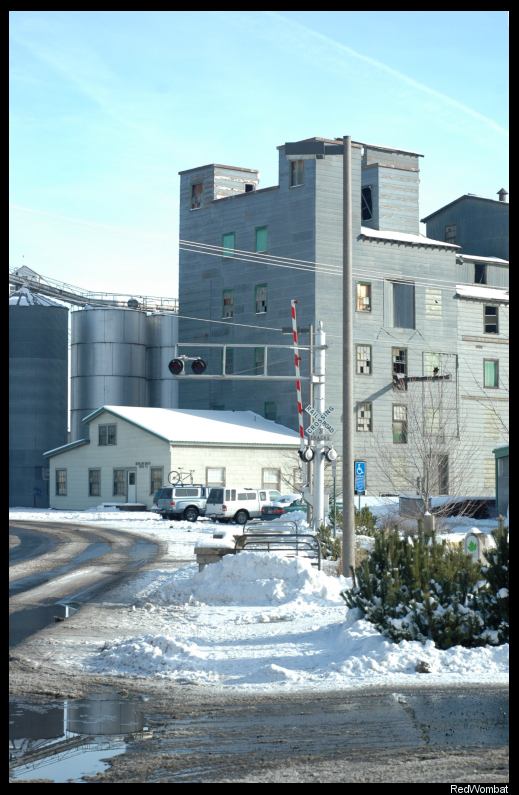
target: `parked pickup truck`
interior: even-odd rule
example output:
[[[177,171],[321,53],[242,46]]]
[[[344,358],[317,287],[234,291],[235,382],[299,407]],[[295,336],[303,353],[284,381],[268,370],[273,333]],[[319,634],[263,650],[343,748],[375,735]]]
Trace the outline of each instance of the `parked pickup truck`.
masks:
[[[161,514],[162,518],[167,520],[176,519],[183,519],[187,521],[193,522],[197,520],[199,516],[204,516],[206,511],[206,503],[209,489],[201,485],[193,485],[189,486],[183,486],[163,487],[157,501],[156,506],[151,509]]]

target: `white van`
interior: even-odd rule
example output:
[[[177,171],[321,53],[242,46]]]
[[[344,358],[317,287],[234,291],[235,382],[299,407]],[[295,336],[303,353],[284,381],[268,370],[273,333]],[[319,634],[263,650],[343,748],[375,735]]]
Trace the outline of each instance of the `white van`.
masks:
[[[264,504],[278,500],[281,496],[280,491],[263,489],[254,489],[241,486],[233,486],[224,488],[211,488],[206,506],[206,517],[215,519],[221,522],[229,522],[233,520],[240,525],[244,525],[249,519],[261,517],[261,510]]]

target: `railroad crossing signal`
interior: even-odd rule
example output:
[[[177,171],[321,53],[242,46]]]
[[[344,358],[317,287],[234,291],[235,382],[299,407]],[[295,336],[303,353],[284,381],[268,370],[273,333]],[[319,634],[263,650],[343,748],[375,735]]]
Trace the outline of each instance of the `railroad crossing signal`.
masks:
[[[336,429],[327,422],[327,417],[335,410],[335,406],[330,406],[321,414],[310,405],[304,410],[313,418],[314,422],[306,429],[307,434],[311,435],[317,431],[321,426],[332,435]]]

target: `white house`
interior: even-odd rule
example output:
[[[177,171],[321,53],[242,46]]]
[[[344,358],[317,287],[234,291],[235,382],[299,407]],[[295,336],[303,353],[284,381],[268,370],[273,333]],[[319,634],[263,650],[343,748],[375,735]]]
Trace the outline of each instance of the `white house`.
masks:
[[[297,478],[299,437],[297,433],[250,411],[189,410],[114,406],[103,406],[82,421],[89,426],[89,439],[82,439],[44,453],[50,464],[50,506],[57,509],[82,510],[97,506],[102,502],[141,503],[151,508],[154,493],[167,482],[170,472],[192,473],[194,483],[218,486],[232,483],[252,487],[280,488],[283,482]]]

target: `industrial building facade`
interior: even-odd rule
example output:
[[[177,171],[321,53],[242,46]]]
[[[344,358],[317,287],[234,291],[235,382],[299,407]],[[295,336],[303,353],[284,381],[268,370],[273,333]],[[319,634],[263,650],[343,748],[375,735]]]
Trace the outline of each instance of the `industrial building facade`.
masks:
[[[369,494],[405,491],[414,477],[406,452],[406,408],[395,385],[402,377],[415,378],[432,375],[438,361],[449,363],[451,397],[471,436],[481,446],[478,467],[471,474],[470,488],[480,494],[494,493],[486,469],[497,439],[506,436],[507,420],[494,423],[489,431],[489,412],[498,405],[501,418],[507,411],[508,262],[493,255],[478,261],[454,242],[419,235],[419,153],[353,142],[352,149],[354,308],[356,457],[367,461]],[[297,299],[298,325],[304,329],[322,319],[327,335],[326,403],[336,406],[334,443],[340,453],[342,393],[342,274],[343,186],[342,157],[334,155],[289,162],[281,145],[279,149],[279,185],[260,190],[258,171],[213,164],[180,172],[180,272],[179,295],[181,314],[199,320],[180,319],[179,337],[182,342],[226,343],[226,373],[259,374],[263,371],[263,345],[290,343],[281,333],[290,323],[290,299]],[[294,383],[286,382],[194,381],[180,381],[179,405],[195,408],[249,409],[294,429],[298,426]],[[408,473],[403,479],[374,477],[377,442],[394,446],[395,468]],[[270,350],[268,374],[293,374],[293,354]],[[221,352],[182,348],[182,353],[207,357],[210,373],[221,373]],[[457,283],[473,285],[478,283],[477,295],[459,294]],[[308,354],[302,353],[301,374],[308,374]],[[495,360],[499,372],[491,386],[489,374]],[[410,382],[407,389],[419,398],[421,386]],[[258,346],[256,350],[233,348],[233,342]],[[498,326],[489,322],[495,309],[500,317]],[[485,283],[474,278],[485,267]],[[303,404],[309,399],[303,383]],[[448,492],[448,481],[437,485]]]

